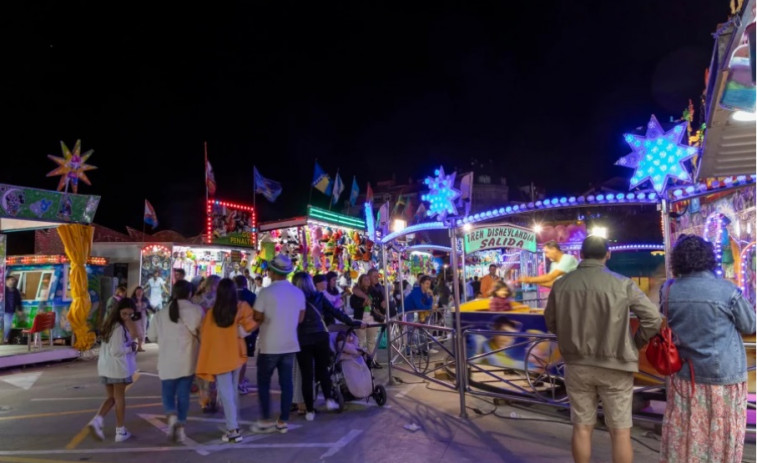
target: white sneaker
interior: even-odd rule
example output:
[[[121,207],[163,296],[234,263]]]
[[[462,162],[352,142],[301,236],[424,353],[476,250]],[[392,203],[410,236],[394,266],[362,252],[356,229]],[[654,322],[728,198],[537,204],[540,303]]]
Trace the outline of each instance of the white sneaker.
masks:
[[[186,440],[186,436],[184,426],[178,425],[180,426],[176,426],[175,437],[175,442],[178,443],[182,443]]]
[[[332,411],[339,410],[340,407],[338,403],[332,399],[327,399],[326,402],[326,406],[327,410]]]
[[[306,420],[309,421],[313,421],[315,417],[315,413],[313,412],[306,412],[305,417]]]
[[[132,437],[132,434],[124,427],[122,428],[116,428],[115,442],[122,442]]]
[[[177,419],[176,415],[170,414],[172,415],[168,415],[167,423],[168,425],[168,440],[176,442]]]
[[[251,425],[251,431],[255,433],[270,433],[276,431],[275,422],[259,420]]]
[[[91,436],[97,440],[102,441],[104,440],[103,423],[103,419],[100,415],[96,415],[89,423],[88,425]]]

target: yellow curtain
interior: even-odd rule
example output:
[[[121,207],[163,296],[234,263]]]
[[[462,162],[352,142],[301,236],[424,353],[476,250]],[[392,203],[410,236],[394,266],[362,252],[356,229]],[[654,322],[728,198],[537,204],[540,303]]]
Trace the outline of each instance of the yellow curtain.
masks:
[[[90,255],[94,231],[94,227],[76,224],[60,225],[57,229],[65,248],[65,252],[70,262],[70,269],[69,280],[73,300],[67,317],[72,327],[75,337],[74,347],[81,351],[89,350],[94,344],[96,339],[95,333],[90,330],[87,321],[91,307],[91,302],[88,290],[88,282],[85,265]]]

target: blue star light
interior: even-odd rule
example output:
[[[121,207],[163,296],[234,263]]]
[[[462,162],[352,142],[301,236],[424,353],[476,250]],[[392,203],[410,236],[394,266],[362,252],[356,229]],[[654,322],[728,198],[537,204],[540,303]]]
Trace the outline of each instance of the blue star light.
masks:
[[[632,134],[625,134],[624,138],[631,148],[633,152],[619,159],[615,164],[636,169],[630,181],[630,190],[649,179],[657,193],[661,193],[665,187],[668,179],[690,181],[691,178],[683,163],[697,153],[697,148],[680,143],[686,131],[686,122],[677,125],[667,132],[663,130],[656,117],[652,114],[644,137]]]
[[[460,191],[453,187],[456,175],[456,172],[446,176],[442,167],[441,167],[435,171],[435,177],[430,177],[426,178],[424,183],[429,186],[429,192],[421,197],[422,201],[427,201],[430,205],[427,211],[427,215],[431,217],[438,216],[439,220],[443,220],[449,215],[457,215],[458,213],[455,205],[455,201],[460,195]]]

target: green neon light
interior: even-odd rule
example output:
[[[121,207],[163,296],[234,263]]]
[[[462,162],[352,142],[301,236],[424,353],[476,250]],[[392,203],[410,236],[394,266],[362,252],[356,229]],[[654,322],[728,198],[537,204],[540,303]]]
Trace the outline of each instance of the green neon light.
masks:
[[[365,221],[349,216],[329,211],[315,207],[309,205],[308,215],[313,218],[330,222],[337,224],[365,229]]]

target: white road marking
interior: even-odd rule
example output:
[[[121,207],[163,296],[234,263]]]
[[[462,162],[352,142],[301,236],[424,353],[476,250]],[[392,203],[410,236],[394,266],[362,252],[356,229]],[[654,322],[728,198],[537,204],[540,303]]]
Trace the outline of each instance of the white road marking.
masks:
[[[7,383],[25,390],[29,390],[39,378],[43,372],[32,372],[28,373],[23,373],[15,374],[4,376],[0,376],[0,381],[3,381]]]
[[[137,414],[138,416],[154,426],[160,430],[167,435],[169,431],[167,424],[159,420],[160,415]],[[206,456],[211,453],[202,449],[199,443],[187,437],[184,441],[183,445],[196,448],[196,452],[201,455]]]
[[[344,447],[351,441],[363,432],[360,430],[351,430],[343,437],[338,441],[325,453],[319,458],[323,459],[332,456]]]

